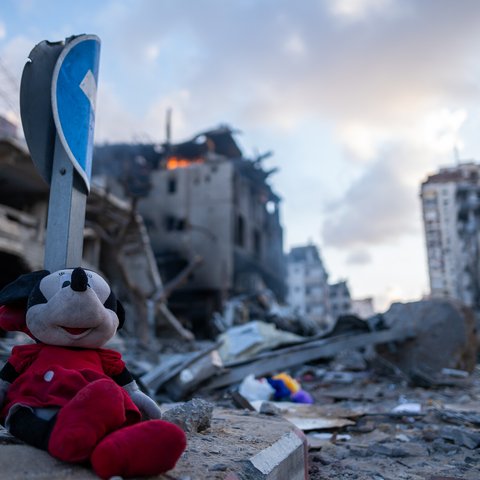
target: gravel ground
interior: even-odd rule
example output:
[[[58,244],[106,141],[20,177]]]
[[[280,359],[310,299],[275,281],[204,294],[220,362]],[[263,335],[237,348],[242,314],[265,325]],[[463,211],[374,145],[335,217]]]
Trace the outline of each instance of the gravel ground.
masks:
[[[362,412],[360,416],[350,415],[355,424],[329,431],[334,434],[331,439],[322,441],[314,437],[310,431],[307,436],[312,439],[309,451],[309,472],[311,480],[342,479],[371,480],[396,480],[400,479],[419,480],[476,480],[480,479],[480,458],[478,448],[480,444],[480,371],[478,366],[473,375],[454,386],[440,386],[427,388],[411,387],[401,378],[390,378],[372,371],[357,372],[342,376],[346,384],[320,380],[312,376],[304,385],[314,396],[317,404],[333,411],[341,409],[354,412]],[[409,409],[409,413],[395,412],[395,408]]]

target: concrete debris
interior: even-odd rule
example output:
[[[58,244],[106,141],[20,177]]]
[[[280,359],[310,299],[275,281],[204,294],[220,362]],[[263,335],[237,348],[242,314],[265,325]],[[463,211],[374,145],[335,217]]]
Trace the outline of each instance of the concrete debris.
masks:
[[[327,359],[331,358],[341,351],[347,349],[353,349],[381,343],[400,342],[412,336],[412,332],[400,326],[398,327],[375,332],[356,334],[347,334],[311,340],[292,346],[261,353],[246,360],[225,364],[226,371],[212,378],[206,385],[210,388],[218,388],[241,382],[248,374],[252,373],[257,377],[266,375],[270,372],[278,370],[280,365],[282,369],[298,366],[314,360]]]
[[[276,326],[281,331],[294,333],[301,336],[314,336],[324,332],[319,324],[307,317],[299,315],[294,309],[289,306],[280,304],[271,290],[264,288],[252,294],[237,296],[228,300],[225,304],[222,314],[217,312],[213,317],[213,321],[215,326],[219,332],[223,332],[235,326],[242,325],[249,322],[258,321],[268,322]]]
[[[195,359],[186,365],[174,376],[162,385],[162,390],[172,399],[176,401],[180,400],[184,398],[195,391],[202,383],[216,374],[222,369],[223,364],[217,350],[210,350],[207,354]]]
[[[453,442],[455,445],[464,446],[470,449],[477,449],[480,445],[480,434],[478,431],[474,431],[463,428],[455,427],[444,427],[439,431],[439,435],[443,438]]]
[[[358,350],[345,350],[338,353],[334,358],[332,362],[332,366],[334,370],[341,371],[346,371],[357,372],[364,371],[368,368],[367,360],[365,357],[365,353],[363,353]]]
[[[263,351],[271,350],[279,346],[304,342],[305,338],[289,332],[278,330],[274,325],[260,321],[252,321],[245,324],[232,327],[218,337],[217,340],[221,345],[218,352],[225,363],[229,363],[248,359]]]
[[[387,326],[402,325],[415,331],[415,337],[404,343],[401,348],[394,350],[386,348],[382,349],[382,354],[408,374],[412,371],[441,372],[443,368],[457,369],[472,372],[476,364],[477,340],[475,330],[475,320],[473,311],[452,300],[444,300],[436,299],[403,304],[399,303],[393,304],[389,310],[383,315],[383,319]]]
[[[402,403],[394,407],[392,410],[393,413],[400,413],[406,415],[417,414],[421,413],[422,407],[420,403],[412,402],[405,402],[407,403]]]
[[[199,398],[195,398],[180,405],[174,406],[162,414],[162,419],[180,426],[185,432],[189,434],[201,432],[210,428],[212,419],[212,413],[215,405]]]
[[[441,420],[447,423],[467,426],[480,427],[480,412],[466,411],[454,411],[450,410],[447,404],[444,409],[437,412],[437,413]]]
[[[450,376],[456,378],[468,378],[469,374],[470,373],[463,370],[461,370],[448,368],[444,368],[440,371],[442,375]]]

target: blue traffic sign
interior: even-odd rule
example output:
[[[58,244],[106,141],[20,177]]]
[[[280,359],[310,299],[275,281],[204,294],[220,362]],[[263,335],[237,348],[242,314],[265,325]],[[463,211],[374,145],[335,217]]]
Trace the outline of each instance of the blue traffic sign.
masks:
[[[94,35],[80,35],[67,43],[57,60],[52,78],[52,107],[55,126],[60,140],[71,162],[84,181],[88,192],[89,190],[92,165],[93,139],[100,50],[100,39]]]

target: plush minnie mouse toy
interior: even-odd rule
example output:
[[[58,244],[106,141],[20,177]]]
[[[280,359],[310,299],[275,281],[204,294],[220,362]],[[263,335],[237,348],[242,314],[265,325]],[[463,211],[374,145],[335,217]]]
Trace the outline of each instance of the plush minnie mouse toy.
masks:
[[[117,351],[101,348],[124,323],[124,310],[103,278],[94,272],[78,268],[54,272],[42,271],[23,275],[0,291],[0,327],[8,331],[18,330],[29,334],[37,343],[14,347],[11,356],[0,373],[0,420],[13,435],[31,445],[46,450],[53,456],[63,461],[77,463],[90,461],[95,472],[102,478],[156,475],[172,469],[186,446],[185,433],[175,425],[161,420],[159,405],[140,391]]]

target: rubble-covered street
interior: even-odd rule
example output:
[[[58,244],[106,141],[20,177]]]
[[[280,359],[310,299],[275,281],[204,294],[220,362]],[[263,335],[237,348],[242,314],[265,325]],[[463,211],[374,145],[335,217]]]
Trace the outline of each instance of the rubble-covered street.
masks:
[[[275,329],[271,323],[251,322],[242,325],[244,336],[238,334],[227,353],[221,346],[229,343],[224,333],[215,341],[189,342],[173,338],[160,340],[148,348],[118,337],[111,346],[120,350],[145,390],[161,403],[164,419],[177,423],[188,433],[189,445],[176,468],[163,477],[171,480],[236,479],[291,479],[287,464],[303,465],[302,440],[308,444],[308,465],[304,473],[312,480],[335,479],[395,480],[476,479],[480,478],[480,369],[476,364],[476,337],[472,316],[456,304],[448,302],[418,302],[411,304],[397,304],[384,314],[365,321],[354,317],[340,318],[332,330],[310,338]],[[69,467],[69,476],[65,477],[65,466],[52,459],[50,465],[44,457],[48,454],[32,450],[2,430],[0,443],[12,449],[11,455],[40,456],[39,467],[45,461],[44,471],[16,471],[11,478],[94,478],[82,467]],[[268,475],[252,468],[249,461],[265,450],[272,466]],[[26,338],[9,334],[0,341],[2,359],[6,358],[11,347]],[[280,441],[287,443],[276,466],[269,448]],[[300,398],[284,388],[287,384],[304,393]],[[272,378],[282,378],[282,390],[273,388]],[[446,318],[455,328],[456,336],[442,323]],[[429,344],[432,335],[440,349]],[[233,349],[241,360],[231,359]]]
[[[305,415],[312,419],[311,430],[306,431],[309,443],[309,471],[311,480],[330,479],[358,479],[391,480],[478,479],[480,475],[480,462],[477,449],[480,445],[480,372],[478,368],[469,378],[461,379],[445,375],[443,386],[418,387],[410,386],[405,379],[377,358],[364,372],[339,371],[338,375],[332,374],[332,367],[340,365],[328,364],[326,371],[313,370],[311,382],[305,382],[316,401],[315,406],[309,407]],[[335,428],[319,429],[313,420],[319,417],[339,420],[339,426]],[[350,420],[349,424],[341,425],[343,419]],[[296,416],[297,412],[293,409],[289,415]],[[308,377],[307,371],[303,378]]]

